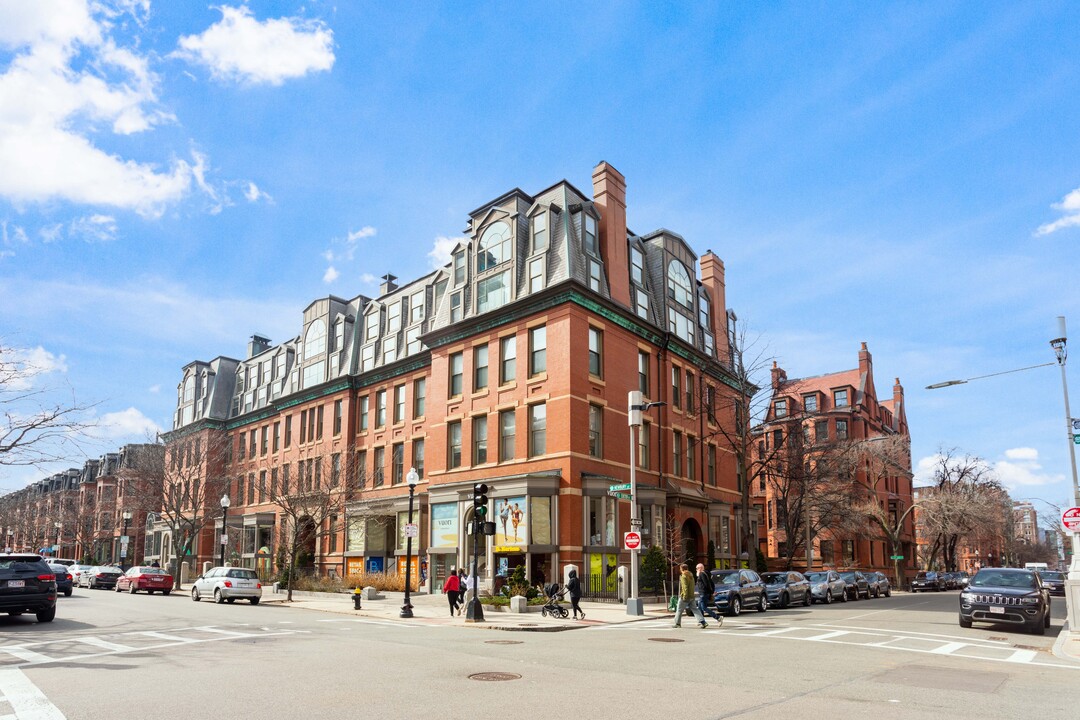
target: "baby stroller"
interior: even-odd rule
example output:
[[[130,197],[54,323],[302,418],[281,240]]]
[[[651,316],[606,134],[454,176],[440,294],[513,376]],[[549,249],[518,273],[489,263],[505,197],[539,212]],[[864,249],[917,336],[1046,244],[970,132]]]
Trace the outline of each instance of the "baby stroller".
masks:
[[[551,583],[543,587],[547,601],[541,611],[543,617],[550,616],[564,619],[567,618],[569,613],[567,609],[559,604],[559,600],[563,598],[565,594],[565,590],[561,589],[559,583]]]

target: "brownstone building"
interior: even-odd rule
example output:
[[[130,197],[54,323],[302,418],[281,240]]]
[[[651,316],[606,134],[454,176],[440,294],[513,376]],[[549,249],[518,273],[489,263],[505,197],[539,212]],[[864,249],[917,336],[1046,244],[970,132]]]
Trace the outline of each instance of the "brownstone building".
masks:
[[[610,485],[628,482],[630,456],[626,398],[632,389],[665,406],[649,413],[637,448],[638,494],[646,546],[678,535],[685,555],[704,560],[711,542],[718,563],[734,563],[739,555],[738,486],[732,453],[718,441],[717,423],[731,423],[732,377],[723,262],[709,250],[700,258],[682,237],[665,229],[639,236],[627,229],[625,180],[614,168],[603,162],[594,169],[592,198],[564,180],[533,195],[514,189],[469,213],[466,235],[447,266],[404,284],[387,274],[377,297],[320,298],[304,309],[301,334],[276,345],[254,335],[244,359],[222,357],[184,367],[173,431],[166,435],[171,478],[196,470],[185,482],[207,521],[191,552],[198,563],[216,558],[222,529],[218,494],[229,496],[226,560],[265,571],[275,564],[285,517],[271,498],[313,487],[330,488],[339,508],[310,532],[302,563],[324,574],[404,568],[408,469],[416,468],[419,534],[413,555],[427,559],[432,583],[471,557],[472,485],[487,483],[496,535],[484,538],[479,566],[483,585],[523,563],[531,578],[560,576],[567,565],[577,565],[601,591],[616,590],[616,568],[628,562],[621,535],[629,529],[630,503],[611,494]],[[163,558],[173,549],[166,524],[158,524]]]
[[[856,369],[790,380],[785,371],[774,364],[771,381],[772,395],[764,424],[758,429],[757,461],[766,464],[779,462],[775,450],[782,443],[806,448],[798,463],[811,467],[824,453],[837,453],[851,483],[853,494],[820,492],[819,504],[871,499],[868,512],[898,532],[896,538],[888,538],[880,527],[837,511],[835,525],[815,529],[811,512],[811,544],[815,567],[854,568],[883,571],[895,580],[915,568],[915,535],[910,448],[903,389],[897,377],[890,398],[880,401],[875,388],[872,355],[862,342]],[[797,538],[787,538],[782,527],[793,525],[781,522],[785,504],[793,506],[790,498],[779,497],[784,490],[778,483],[767,482],[768,470],[754,486],[755,497],[763,505],[765,518],[762,549],[769,558],[786,557],[790,541],[802,546],[796,566],[805,567],[805,521]],[[870,461],[870,444],[889,439],[897,439],[876,465]],[[837,481],[826,476],[831,468],[818,477],[810,471],[810,483],[821,485]],[[825,514],[833,508],[818,506],[813,511]],[[821,488],[807,488],[805,492],[817,492]],[[893,560],[894,554],[904,559]]]

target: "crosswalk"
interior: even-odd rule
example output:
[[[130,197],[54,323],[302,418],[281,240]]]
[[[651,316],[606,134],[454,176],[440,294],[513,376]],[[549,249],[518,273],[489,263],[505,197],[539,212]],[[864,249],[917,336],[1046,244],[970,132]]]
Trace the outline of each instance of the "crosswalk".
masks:
[[[666,630],[683,634],[689,633],[736,638],[740,640],[776,640],[840,644],[895,651],[928,654],[1006,663],[1034,665],[1079,670],[1080,665],[1060,661],[1048,652],[1016,647],[1005,641],[917,632],[899,632],[891,629],[817,624],[783,625],[772,622],[758,622],[728,618],[721,627],[712,624],[705,630],[696,630],[693,626],[674,631],[670,620],[655,620],[609,625],[591,628],[589,632],[630,632]]]
[[[31,642],[0,644],[0,670],[42,665],[60,662],[75,662],[104,656],[164,649],[177,646],[214,642],[291,635],[308,632],[303,630],[240,624],[225,627],[212,625],[196,626],[149,631],[137,631],[99,635],[70,635]],[[0,720],[5,716],[0,712]]]

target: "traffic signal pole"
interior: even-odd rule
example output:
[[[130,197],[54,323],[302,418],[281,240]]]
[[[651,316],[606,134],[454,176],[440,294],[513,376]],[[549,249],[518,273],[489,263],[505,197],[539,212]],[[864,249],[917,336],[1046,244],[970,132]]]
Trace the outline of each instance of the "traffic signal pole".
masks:
[[[473,549],[472,568],[469,576],[474,587],[473,596],[467,605],[465,622],[470,623],[485,622],[482,606],[478,596],[478,567],[479,545],[482,537],[486,537],[481,533],[487,508],[487,485],[483,483],[476,483],[473,489]]]

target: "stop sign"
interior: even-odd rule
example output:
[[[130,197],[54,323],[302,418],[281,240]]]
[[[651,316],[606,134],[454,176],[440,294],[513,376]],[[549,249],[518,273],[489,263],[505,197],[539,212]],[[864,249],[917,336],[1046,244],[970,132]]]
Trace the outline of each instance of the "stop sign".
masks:
[[[634,550],[639,548],[641,544],[641,537],[639,532],[635,531],[630,531],[625,533],[624,534],[624,544],[626,549],[630,550]]]
[[[1080,507],[1073,507],[1064,511],[1062,515],[1062,523],[1066,530],[1073,531],[1080,530]]]

